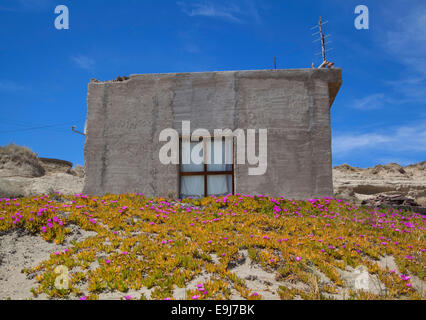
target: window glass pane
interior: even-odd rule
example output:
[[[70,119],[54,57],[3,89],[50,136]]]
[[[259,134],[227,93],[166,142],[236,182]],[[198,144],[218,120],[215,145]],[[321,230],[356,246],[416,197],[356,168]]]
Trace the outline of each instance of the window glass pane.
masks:
[[[226,195],[232,193],[232,175],[209,175],[207,178],[207,187],[208,195]]]
[[[223,139],[221,143],[214,143],[214,139],[212,139],[211,146],[211,164],[207,164],[207,171],[232,171],[232,158],[233,160],[232,151],[233,153],[232,144],[232,138],[230,139]],[[215,154],[219,155],[221,152],[221,158],[220,163],[215,163]]]
[[[189,198],[187,197],[197,198],[204,197],[204,176],[181,176],[181,195],[179,195],[183,198]]]
[[[184,172],[203,172],[204,170],[204,165],[203,163],[199,164],[196,164],[192,162],[191,155],[193,149],[196,145],[200,143],[202,144],[202,141],[198,142],[190,142],[190,147],[189,160],[190,164],[183,164],[183,161],[185,157],[185,153],[188,151],[187,148],[187,144],[182,141],[181,146],[181,171]],[[200,153],[200,156],[203,156],[203,149]]]

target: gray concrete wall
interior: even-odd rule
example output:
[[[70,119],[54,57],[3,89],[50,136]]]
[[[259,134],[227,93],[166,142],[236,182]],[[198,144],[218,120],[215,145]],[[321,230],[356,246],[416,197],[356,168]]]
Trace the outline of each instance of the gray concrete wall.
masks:
[[[340,69],[297,69],[293,70],[266,70],[133,75],[126,81],[90,82],[87,99],[87,131],[85,149],[85,161],[86,173],[84,193],[93,194],[141,192],[148,196],[178,196],[178,169],[176,165],[162,165],[157,157],[162,144],[158,140],[161,130],[172,127],[181,132],[181,120],[191,120],[191,131],[197,128],[205,128],[211,131],[221,128],[268,129],[268,170],[263,176],[248,176],[248,165],[235,165],[235,191],[244,194],[265,194],[303,199],[310,197],[328,196],[333,195],[331,157],[330,107],[340,87],[342,78]]]

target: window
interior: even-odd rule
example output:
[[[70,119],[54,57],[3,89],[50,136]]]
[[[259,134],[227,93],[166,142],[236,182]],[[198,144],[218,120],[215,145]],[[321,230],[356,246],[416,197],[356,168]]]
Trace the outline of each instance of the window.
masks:
[[[210,148],[210,152],[208,152],[208,142],[201,139],[199,142],[189,142],[190,151],[186,150],[188,143],[180,143],[179,164],[179,194],[181,198],[197,198],[206,197],[212,195],[226,195],[234,192],[234,175],[233,152],[233,137],[223,138],[215,142],[214,138],[211,139]],[[182,164],[182,154],[186,152],[186,154],[191,154],[195,146],[202,142],[202,148],[200,151],[200,157],[203,159],[201,164],[194,163],[190,159],[190,164]],[[207,160],[210,156],[211,159],[209,165]]]

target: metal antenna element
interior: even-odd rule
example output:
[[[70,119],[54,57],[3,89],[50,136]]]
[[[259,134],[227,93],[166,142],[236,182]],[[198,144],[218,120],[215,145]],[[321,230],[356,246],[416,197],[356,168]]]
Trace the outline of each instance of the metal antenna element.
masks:
[[[326,56],[326,52],[330,52],[333,48],[326,49],[326,44],[328,44],[332,42],[330,41],[325,42],[327,41],[324,40],[331,36],[329,35],[330,34],[326,35],[323,33],[323,25],[325,25],[329,21],[323,22],[321,16],[319,19],[318,26],[315,26],[310,29],[320,28],[318,29],[320,30],[312,34],[314,36],[318,34],[320,35],[319,39],[314,40],[313,42],[321,41],[321,45],[322,51],[316,54],[317,55],[321,54],[322,56],[322,60],[323,60],[321,64],[318,68],[329,67],[331,67],[335,64],[328,61],[327,62]]]
[[[85,133],[83,133],[79,131],[75,130],[76,126],[72,126],[72,131],[74,132],[82,135],[85,136]]]

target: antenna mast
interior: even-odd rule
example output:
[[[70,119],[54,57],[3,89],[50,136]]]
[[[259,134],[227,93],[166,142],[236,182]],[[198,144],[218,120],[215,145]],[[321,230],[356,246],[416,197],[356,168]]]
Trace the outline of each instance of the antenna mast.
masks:
[[[331,43],[331,41],[327,42],[325,42],[326,37],[327,38],[331,36],[329,34],[324,36],[323,29],[323,25],[324,25],[329,22],[328,21],[324,22],[322,22],[322,18],[320,15],[318,25],[311,28],[311,30],[319,27],[319,31],[312,34],[314,36],[318,34],[320,35],[320,38],[313,41],[313,42],[320,41],[321,41],[321,43],[322,51],[316,54],[322,54],[322,60],[323,60],[321,64],[318,68],[322,68],[326,67],[330,68],[333,67],[334,63],[330,62],[326,59],[326,52],[331,51],[333,48],[326,49],[326,44]],[[314,68],[314,63],[313,66]]]
[[[322,24],[322,20],[320,15],[319,22],[319,30],[321,39],[322,47],[322,52],[323,62],[327,61],[326,60],[325,51],[325,37],[323,33]]]

